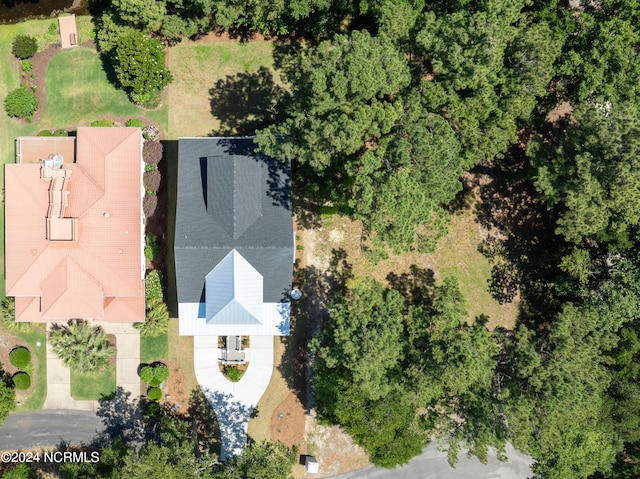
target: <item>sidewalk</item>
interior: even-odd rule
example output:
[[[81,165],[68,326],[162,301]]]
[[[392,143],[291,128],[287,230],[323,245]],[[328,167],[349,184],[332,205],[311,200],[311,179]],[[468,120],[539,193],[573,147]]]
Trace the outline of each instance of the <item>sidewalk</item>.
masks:
[[[126,392],[131,392],[130,399],[137,400],[140,395],[140,379],[137,373],[140,362],[140,332],[129,323],[104,323],[99,323],[107,334],[114,334],[116,337],[117,350],[116,373],[117,386],[122,388]]]
[[[131,394],[130,399],[135,400],[140,396],[140,381],[137,373],[137,369],[140,362],[140,339],[139,332],[131,324],[123,323],[96,323],[102,326],[106,333],[115,335],[117,347],[116,374],[116,382],[118,387]],[[65,409],[69,410],[98,411],[98,401],[82,401],[73,399],[70,390],[70,370],[62,364],[53,351],[47,340],[47,395],[42,409]]]
[[[248,421],[252,412],[267,388],[272,375],[274,360],[274,336],[250,336],[250,349],[246,349],[246,358],[249,363],[247,370],[240,381],[234,383],[226,379],[220,370],[218,364],[219,349],[217,336],[194,336],[194,366],[196,377],[200,386],[212,407],[216,413],[220,428],[222,442],[220,459],[224,460],[231,456],[239,454],[246,445]]]

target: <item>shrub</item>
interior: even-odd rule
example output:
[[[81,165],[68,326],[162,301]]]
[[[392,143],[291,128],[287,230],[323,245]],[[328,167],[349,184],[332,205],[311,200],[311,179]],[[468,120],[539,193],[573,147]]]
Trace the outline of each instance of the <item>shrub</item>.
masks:
[[[111,127],[115,124],[112,120],[106,119],[99,119],[92,121],[89,126],[96,127]]]
[[[162,397],[162,391],[157,387],[151,386],[147,391],[147,395],[149,399],[153,401],[157,401],[161,399]]]
[[[146,234],[144,253],[146,258],[150,261],[154,261],[158,256],[160,249],[159,243],[156,235],[150,234]]]
[[[151,141],[155,141],[159,139],[159,132],[158,128],[152,125],[151,125],[144,128],[142,133],[145,140]]]
[[[152,366],[146,365],[141,368],[139,372],[139,375],[142,381],[148,384],[149,384],[153,381],[154,377],[154,371]]]
[[[25,390],[30,388],[31,382],[31,378],[28,373],[21,371],[13,375],[12,379],[15,387],[18,390]]]
[[[47,136],[52,136],[52,132],[49,130],[43,130],[38,133],[38,136],[44,136],[49,137]]]
[[[147,274],[146,279],[146,302],[147,308],[154,304],[162,303],[164,299],[163,294],[162,279],[162,274],[157,270],[152,270]]]
[[[11,364],[17,368],[23,370],[27,368],[31,361],[31,354],[29,350],[24,347],[20,346],[15,348],[11,351],[9,356]]]
[[[68,134],[67,130],[62,129],[58,129],[54,131],[53,136],[60,137],[67,137],[68,135]]]
[[[143,184],[146,190],[154,192],[158,190],[160,185],[161,179],[161,173],[157,170],[153,170],[151,171],[145,171],[143,175]]]
[[[146,164],[151,165],[158,165],[162,158],[163,149],[163,145],[158,141],[145,141],[143,147],[143,159]]]
[[[31,323],[25,322],[17,322],[15,312],[15,301],[14,297],[5,297],[0,303],[0,318],[4,327],[13,332],[31,332]]]
[[[149,218],[155,213],[157,206],[158,201],[156,196],[151,194],[145,194],[143,201],[143,210],[145,217]]]
[[[165,64],[165,53],[164,46],[158,38],[150,38],[139,30],[121,34],[115,41],[115,49],[111,56],[114,69],[118,81],[127,92],[133,102],[147,106],[156,106],[159,99],[159,94],[172,80],[172,76]]]
[[[236,382],[240,380],[244,373],[244,372],[234,366],[225,366],[223,372],[226,377],[231,381]]]
[[[12,47],[12,51],[13,55],[19,59],[24,60],[32,57],[37,51],[38,46],[36,38],[32,37],[28,35],[18,35],[14,40]]]
[[[23,71],[28,72],[32,70],[33,66],[32,62],[31,61],[27,59],[28,60],[22,60],[21,62],[21,66]]]
[[[127,120],[125,124],[126,127],[136,127],[143,128],[144,125],[142,121],[142,120],[137,119],[134,118]]]
[[[157,402],[153,401],[149,402],[146,406],[146,414],[147,416],[152,418],[159,417],[162,412],[162,408]]]
[[[154,366],[153,370],[154,378],[160,384],[167,380],[170,374],[169,368],[163,363],[159,363]]]
[[[9,116],[25,119],[30,119],[39,106],[39,101],[36,95],[25,87],[21,87],[9,93],[5,100],[5,110]]]
[[[34,477],[34,471],[29,467],[28,463],[18,463],[11,469],[4,469],[1,476],[5,479],[30,479]]]
[[[15,322],[16,317],[15,314],[15,297],[5,297],[0,304],[0,312],[4,321],[8,322]]]

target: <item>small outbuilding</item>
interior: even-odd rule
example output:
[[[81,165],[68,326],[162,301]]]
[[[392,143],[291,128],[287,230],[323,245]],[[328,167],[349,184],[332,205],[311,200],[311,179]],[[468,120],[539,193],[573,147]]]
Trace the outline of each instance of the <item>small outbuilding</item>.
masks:
[[[305,467],[307,472],[310,473],[318,473],[319,471],[319,464],[317,460],[314,456],[310,456],[308,455],[306,456],[305,457]]]
[[[66,16],[62,16],[58,18],[61,42],[61,49],[70,48],[78,46],[77,35],[77,31],[76,20],[75,15],[68,15]]]

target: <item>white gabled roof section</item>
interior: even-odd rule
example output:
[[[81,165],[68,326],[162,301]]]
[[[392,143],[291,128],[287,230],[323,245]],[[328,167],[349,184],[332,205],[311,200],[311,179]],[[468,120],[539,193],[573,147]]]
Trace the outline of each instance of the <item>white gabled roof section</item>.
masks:
[[[240,253],[233,249],[207,274],[205,283],[206,295],[206,324],[244,325],[261,324],[263,319],[263,277]]]

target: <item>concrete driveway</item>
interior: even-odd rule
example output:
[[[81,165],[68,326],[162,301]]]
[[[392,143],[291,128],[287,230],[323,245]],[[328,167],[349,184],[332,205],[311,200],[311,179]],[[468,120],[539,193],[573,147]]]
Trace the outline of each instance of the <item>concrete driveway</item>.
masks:
[[[101,326],[107,334],[112,334],[116,336],[117,351],[116,362],[116,380],[117,386],[122,388],[126,392],[130,393],[132,400],[140,397],[140,380],[137,373],[137,369],[140,363],[140,335],[138,330],[128,323],[94,323]],[[72,398],[70,390],[70,370],[62,364],[53,351],[47,340],[47,395],[42,409],[49,410],[60,409],[71,410],[96,411],[98,407],[97,401],[80,401]]]
[[[217,336],[194,336],[194,367],[197,380],[207,399],[216,413],[220,428],[222,444],[221,449],[221,459],[224,460],[230,456],[239,454],[246,444],[248,422],[251,414],[267,388],[272,375],[274,360],[274,336],[250,336],[250,348],[245,350],[246,359],[249,363],[248,368],[240,381],[234,383],[225,378],[218,366],[219,350]]]

